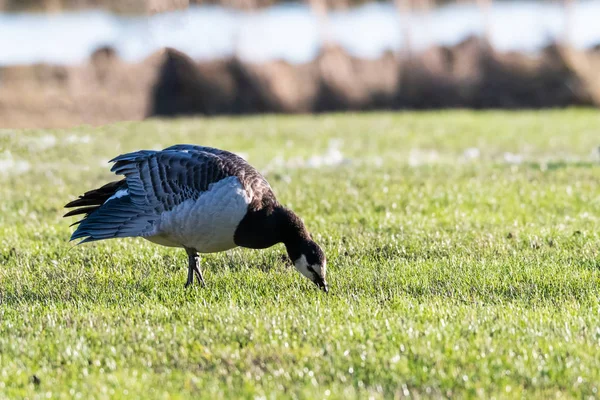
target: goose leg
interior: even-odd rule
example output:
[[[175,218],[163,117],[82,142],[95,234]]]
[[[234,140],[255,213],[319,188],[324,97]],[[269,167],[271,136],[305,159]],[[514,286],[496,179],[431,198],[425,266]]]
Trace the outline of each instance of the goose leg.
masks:
[[[188,273],[186,282],[185,287],[189,287],[192,283],[193,285],[194,275],[195,275],[199,283],[203,286],[205,286],[205,284],[202,273],[200,267],[200,259],[196,251],[190,249],[186,249],[188,256],[189,263],[188,268]]]

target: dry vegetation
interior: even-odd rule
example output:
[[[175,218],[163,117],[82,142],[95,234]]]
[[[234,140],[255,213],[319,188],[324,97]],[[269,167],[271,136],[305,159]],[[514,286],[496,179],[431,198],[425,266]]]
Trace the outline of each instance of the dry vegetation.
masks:
[[[280,60],[261,64],[246,63],[236,58],[198,62],[175,50],[165,49],[136,64],[125,63],[110,49],[99,49],[86,65],[72,67],[43,65],[0,68],[0,125],[4,127],[62,127],[83,124],[97,125],[120,120],[139,120],[148,116],[205,115],[266,113],[297,113],[351,110],[456,108],[541,108],[579,105],[590,106],[600,104],[600,85],[596,72],[600,67],[600,53],[595,50],[581,52],[556,45],[549,46],[536,58],[514,53],[499,53],[480,39],[470,38],[454,47],[434,47],[421,54],[405,57],[390,52],[375,60],[358,59],[336,46],[327,46],[313,62],[297,65]]]

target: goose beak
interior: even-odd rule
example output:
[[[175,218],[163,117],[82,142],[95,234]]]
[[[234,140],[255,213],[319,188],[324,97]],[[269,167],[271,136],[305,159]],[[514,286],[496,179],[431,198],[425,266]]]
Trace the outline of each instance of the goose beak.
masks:
[[[320,281],[322,282],[317,283],[318,287],[323,291],[326,293],[328,293],[329,289],[328,288],[328,284],[324,281]]]

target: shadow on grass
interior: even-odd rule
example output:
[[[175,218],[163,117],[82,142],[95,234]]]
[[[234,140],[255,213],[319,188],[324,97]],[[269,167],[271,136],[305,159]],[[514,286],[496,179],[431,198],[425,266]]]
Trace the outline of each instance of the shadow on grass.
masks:
[[[585,169],[596,168],[600,167],[600,164],[596,162],[576,161],[556,161],[554,162],[543,163],[535,162],[525,162],[521,165],[532,169],[543,170],[551,171],[564,169],[569,168],[576,168]]]

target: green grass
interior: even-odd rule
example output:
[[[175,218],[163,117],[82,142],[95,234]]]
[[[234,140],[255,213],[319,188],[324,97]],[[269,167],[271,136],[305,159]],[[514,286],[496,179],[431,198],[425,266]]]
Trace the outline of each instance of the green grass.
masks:
[[[100,128],[83,127],[59,131],[0,131],[0,372],[0,398],[256,398],[389,398],[398,397],[595,398],[600,387],[600,201],[598,186],[600,171],[596,150],[600,142],[600,114],[594,110],[506,113],[452,112],[204,119],[123,123]],[[161,148],[176,143],[198,143],[245,153],[252,164],[265,172],[280,200],[299,213],[328,256],[330,294],[324,294],[287,264],[282,244],[261,252],[239,249],[203,257],[207,287],[184,290],[187,262],[184,251],[159,247],[141,239],[123,239],[75,247],[68,242],[71,221],[61,219],[64,204],[81,193],[113,178],[105,161],[118,154],[142,148]],[[348,162],[311,169],[304,162],[312,155],[324,154],[334,138]],[[520,164],[505,161],[506,151],[521,156]],[[479,148],[479,157],[468,159],[463,155],[468,148]]]

